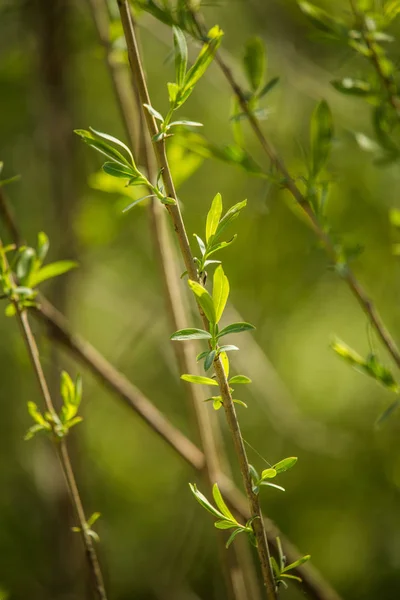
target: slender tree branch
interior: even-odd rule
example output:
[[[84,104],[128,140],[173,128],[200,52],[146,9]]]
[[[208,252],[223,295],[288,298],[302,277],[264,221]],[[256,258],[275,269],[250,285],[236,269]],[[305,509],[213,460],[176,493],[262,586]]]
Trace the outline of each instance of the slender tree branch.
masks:
[[[362,12],[357,7],[355,0],[349,0],[352,11],[355,17],[360,23],[363,39],[369,51],[372,65],[373,65],[386,91],[388,100],[391,105],[400,118],[400,103],[396,86],[392,78],[383,71],[376,47],[368,33],[369,33],[366,21]]]
[[[112,49],[109,39],[110,22],[106,0],[88,0],[100,42],[104,46],[106,63],[113,86],[116,98],[131,147],[138,156],[138,162],[144,166],[149,180],[155,185],[157,178],[157,168],[137,90],[134,85],[135,112],[129,104],[127,80],[120,68],[112,59]],[[153,198],[149,204],[151,230],[165,293],[167,307],[173,330],[183,329],[188,326],[184,297],[177,268],[176,253],[166,221],[166,212],[157,200]],[[220,558],[229,597],[236,600],[258,599],[260,594],[251,554],[248,545],[242,539],[226,553],[224,538],[217,534],[218,538]],[[210,489],[215,481],[217,473],[222,471],[220,462],[224,457],[222,445],[222,436],[216,420],[210,418],[210,414],[202,400],[200,388],[185,383],[185,385],[194,413],[205,460],[204,472]],[[196,372],[198,368],[194,344],[174,344],[174,349],[179,367],[182,372]],[[240,587],[240,597],[238,593],[238,579],[244,583]],[[218,449],[215,435],[219,438]],[[224,472],[228,465],[225,459]],[[241,568],[246,564],[246,569]]]
[[[308,217],[312,228],[322,243],[328,255],[335,265],[338,260],[338,254],[335,245],[318,221],[307,199],[303,194],[290,174],[283,160],[278,154],[261,129],[260,122],[250,109],[243,90],[237,82],[231,70],[217,51],[215,59],[226,78],[237,98],[242,110],[246,115],[253,131],[268,158],[283,177],[282,186],[289,191]],[[359,282],[350,268],[347,265],[340,275],[348,285],[359,304],[373,326],[379,337],[396,364],[400,369],[400,352],[395,342],[383,322],[374,304]],[[205,35],[205,28],[198,13],[189,7],[193,18],[197,26],[199,34],[203,39]]]
[[[258,498],[252,491],[252,484],[249,466],[235,409],[224,369],[220,357],[215,362],[215,369],[227,419],[234,442],[236,452],[249,503],[251,514],[255,518],[252,524],[257,541],[257,548],[266,591],[266,597],[270,600],[276,600],[276,587],[271,566],[268,544]],[[190,279],[198,281],[198,275],[180,210],[167,157],[165,141],[153,142],[154,150],[158,165],[162,171],[162,175],[167,195],[176,201],[175,205],[167,207],[169,211],[179,243],[183,257]],[[136,38],[131,13],[126,0],[118,0],[122,24],[127,45],[129,58],[135,82],[138,88],[141,104],[151,104]],[[145,110],[145,117],[149,133],[152,141],[158,132],[158,128],[154,118],[149,112]],[[200,311],[203,321],[208,325],[207,319]]]
[[[100,600],[107,600],[102,573],[93,542],[87,531],[87,523],[82,503],[69,456],[64,437],[61,441],[55,440],[54,445],[56,449],[66,481],[72,504],[79,522],[80,530],[84,544],[87,561],[96,597]],[[26,310],[20,310],[17,302],[13,302],[16,310],[16,315],[27,350],[47,411],[53,416],[57,414],[52,400],[40,360],[38,348],[30,326],[28,316]],[[3,263],[6,271],[9,267],[5,255],[3,254]],[[0,238],[0,250],[2,247],[2,242]]]

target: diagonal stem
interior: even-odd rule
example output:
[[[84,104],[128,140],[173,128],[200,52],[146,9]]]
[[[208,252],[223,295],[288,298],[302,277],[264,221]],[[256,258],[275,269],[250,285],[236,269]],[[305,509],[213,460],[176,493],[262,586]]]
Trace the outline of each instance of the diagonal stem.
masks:
[[[78,518],[86,555],[88,565],[96,597],[99,600],[107,600],[102,573],[92,539],[88,534],[87,529],[87,524],[84,510],[70,460],[65,439],[60,440],[62,441],[55,440],[54,444],[65,478],[70,496],[72,505]],[[30,360],[47,410],[52,415],[56,415],[56,411],[49,390],[40,360],[38,348],[31,328],[26,310],[21,310],[17,302],[13,302],[16,310],[16,315]],[[2,258],[4,267],[9,268],[5,254]],[[0,250],[2,247],[2,242],[0,238]]]
[[[227,379],[220,358],[217,358],[214,365],[228,423],[233,440],[243,479],[252,517],[255,517],[253,525],[264,583],[268,600],[275,600],[277,596],[275,583],[271,567],[268,544],[258,498],[252,491],[252,484],[247,457],[237,417]],[[176,201],[175,205],[166,207],[170,214],[190,279],[198,281],[198,275],[180,210],[168,161],[166,151],[165,143],[163,139],[159,142],[152,142],[158,165],[162,172],[164,184],[167,195]],[[126,0],[118,0],[122,24],[127,45],[129,59],[133,75],[138,91],[143,110],[143,104],[151,104],[130,10]],[[153,141],[158,132],[158,128],[154,118],[151,114],[145,111],[145,117],[150,137]],[[201,313],[202,320],[208,325],[206,317]]]
[[[322,243],[328,255],[335,265],[338,260],[338,256],[335,245],[318,221],[307,199],[301,191],[290,174],[283,160],[278,154],[261,129],[260,122],[250,109],[243,90],[237,82],[230,68],[217,51],[215,59],[237,98],[242,110],[246,115],[254,134],[258,140],[265,154],[283,178],[282,186],[289,191],[307,216],[313,230]],[[395,342],[381,318],[373,302],[357,279],[350,267],[346,267],[340,275],[347,284],[384,345],[396,364],[400,369],[400,352]],[[193,9],[189,8],[198,30],[199,35],[203,38],[206,33],[200,17]]]

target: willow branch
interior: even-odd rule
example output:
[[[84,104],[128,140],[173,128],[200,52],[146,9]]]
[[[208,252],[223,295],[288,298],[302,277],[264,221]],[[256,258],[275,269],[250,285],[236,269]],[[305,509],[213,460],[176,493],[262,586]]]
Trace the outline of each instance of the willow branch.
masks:
[[[112,59],[112,49],[109,39],[110,22],[106,0],[89,0],[92,15],[100,42],[104,48],[106,63],[123,123],[131,146],[134,152],[139,148],[139,163],[144,166],[149,180],[155,185],[157,178],[157,168],[137,91],[134,87],[135,111],[133,111],[129,103],[127,80],[120,68]],[[149,210],[152,236],[160,270],[172,330],[182,329],[188,326],[186,310],[176,259],[176,252],[166,220],[167,215],[157,199],[152,198],[149,203]],[[230,551],[226,553],[224,539],[218,534],[220,558],[229,598],[240,600],[258,600],[260,594],[251,554],[247,544],[243,543],[234,546]],[[209,411],[202,401],[201,392],[198,387],[184,384],[195,416],[196,424],[205,459],[204,472],[210,490],[221,467],[221,462],[224,458],[221,433],[218,427],[218,421],[211,419]],[[173,344],[175,355],[181,372],[196,372],[197,368],[195,344]],[[227,459],[222,469],[226,471]],[[243,583],[238,585],[238,579]],[[246,569],[241,568],[245,563]]]
[[[368,27],[363,13],[357,7],[355,0],[349,0],[352,11],[354,15],[359,21],[361,25],[363,39],[368,49],[371,61],[374,68],[386,91],[388,100],[391,105],[400,118],[400,104],[395,83],[389,75],[385,73],[382,67],[376,47],[368,34]]]
[[[275,583],[271,567],[268,544],[258,498],[252,491],[252,484],[247,457],[237,417],[227,379],[220,358],[215,361],[216,375],[235,448],[250,507],[251,514],[254,518],[253,527],[257,542],[257,549],[268,600],[273,600],[277,599]],[[159,169],[161,169],[165,188],[167,195],[175,200],[176,204],[167,207],[178,239],[182,254],[190,279],[198,281],[198,273],[188,241],[187,233],[183,221],[167,157],[165,143],[163,139],[159,142],[154,142],[153,146]],[[127,45],[129,59],[135,83],[136,83],[143,110],[143,104],[151,104],[147,86],[129,7],[126,0],[118,0],[118,4],[125,37]],[[145,116],[149,134],[152,140],[158,133],[158,127],[153,116],[146,110]],[[208,325],[206,317],[200,312],[203,321]]]
[[[141,391],[137,388],[86,340],[71,331],[67,319],[49,302],[41,295],[39,304],[32,312],[45,328],[47,336],[63,346],[73,357],[87,367],[93,375],[132,410],[181,457],[200,474],[204,470],[205,458],[201,450],[168,421],[165,417]],[[341,600],[340,596],[309,562],[294,570],[297,575],[302,578],[304,588],[312,600]],[[246,521],[251,517],[246,498],[236,487],[232,480],[222,473],[216,473],[216,479],[223,494],[231,508]],[[297,548],[291,543],[271,520],[263,517],[270,545],[276,548],[276,537],[280,538],[289,563],[295,562],[302,556]],[[21,237],[14,220],[10,233],[13,240],[18,244],[17,240]],[[0,187],[0,209],[7,206],[3,192]],[[17,236],[13,239],[13,233],[17,232]]]
[[[66,481],[72,505],[78,519],[88,565],[96,597],[100,600],[107,600],[102,573],[92,539],[88,534],[87,528],[87,523],[83,506],[73,471],[65,439],[64,438],[60,441],[56,440],[54,443]],[[40,360],[37,344],[32,332],[26,310],[20,310],[18,303],[14,302],[17,318],[29,357],[34,372],[47,410],[52,416],[56,416],[56,411],[50,393]],[[3,263],[7,270],[9,268],[5,255],[3,254]],[[0,238],[0,250],[2,247],[2,242]]]
[[[215,59],[237,98],[242,110],[246,115],[251,127],[263,150],[276,169],[283,177],[282,186],[289,191],[297,203],[308,217],[311,226],[315,233],[322,243],[328,255],[335,265],[338,260],[338,254],[334,244],[319,222],[306,197],[301,191],[290,174],[283,160],[278,154],[263,132],[259,121],[250,109],[244,92],[236,80],[230,68],[217,51]],[[400,369],[400,352],[395,342],[382,320],[373,302],[357,279],[350,267],[346,266],[341,275],[343,279],[347,284],[384,345],[396,364]],[[197,26],[199,34],[204,38],[205,30],[200,17],[194,10],[190,9],[193,18]]]

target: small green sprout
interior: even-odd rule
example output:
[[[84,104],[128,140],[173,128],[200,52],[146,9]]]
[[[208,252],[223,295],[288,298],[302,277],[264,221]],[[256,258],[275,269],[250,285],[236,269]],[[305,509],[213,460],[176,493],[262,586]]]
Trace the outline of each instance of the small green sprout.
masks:
[[[227,549],[239,533],[247,533],[251,542],[255,546],[257,545],[253,529],[252,530],[251,524],[256,517],[249,519],[245,525],[240,524],[234,517],[225,503],[218,487],[217,483],[214,483],[212,491],[214,500],[217,507],[216,509],[201,492],[197,488],[196,484],[188,484],[193,494],[200,505],[217,519],[213,526],[219,529],[234,529],[226,544]]]
[[[34,425],[30,427],[24,439],[29,440],[33,438],[35,434],[43,431],[53,435],[56,440],[62,440],[68,433],[71,428],[82,421],[82,417],[77,416],[82,397],[82,379],[78,374],[74,383],[67,372],[63,371],[61,374],[61,381],[60,390],[63,403],[60,414],[47,412],[43,415],[34,402],[28,402],[28,411],[35,423]]]
[[[278,587],[282,585],[286,588],[288,587],[285,580],[289,580],[296,581],[301,583],[302,581],[301,577],[290,574],[289,572],[299,567],[309,561],[311,557],[310,555],[306,555],[294,562],[286,566],[286,558],[283,552],[281,543],[280,538],[276,538],[278,551],[278,561],[273,557],[270,559],[275,581]]]

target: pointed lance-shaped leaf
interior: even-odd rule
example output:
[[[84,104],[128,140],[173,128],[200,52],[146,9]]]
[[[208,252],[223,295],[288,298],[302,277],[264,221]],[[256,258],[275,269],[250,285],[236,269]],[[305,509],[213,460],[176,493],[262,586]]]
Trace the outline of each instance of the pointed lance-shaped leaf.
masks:
[[[183,85],[185,77],[187,65],[188,53],[186,41],[185,37],[181,29],[175,26],[173,28],[173,35],[175,58],[175,66],[176,82],[179,88]]]
[[[276,473],[279,474],[287,471],[293,467],[297,462],[297,457],[289,457],[278,462],[277,464],[273,465],[273,469],[275,469]]]
[[[210,239],[215,233],[217,229],[221,217],[222,211],[222,198],[220,193],[217,193],[212,202],[211,207],[207,215],[206,228],[206,242],[208,243]]]
[[[205,385],[218,386],[218,383],[213,379],[207,377],[195,375],[188,374],[184,374],[180,376],[182,380],[190,383]]]
[[[188,284],[189,286],[196,296],[201,307],[210,323],[215,324],[216,322],[216,314],[214,304],[212,298],[206,289],[202,285],[197,282],[188,279]]]
[[[213,486],[212,492],[213,494],[214,500],[216,504],[219,509],[229,520],[235,522],[233,523],[238,523],[228,508],[223,499],[221,494],[217,483],[216,482]]]
[[[215,309],[216,317],[217,324],[221,318],[225,308],[229,294],[230,288],[228,279],[225,274],[221,265],[219,265],[216,269],[214,273],[213,282],[213,301]]]
[[[330,153],[333,136],[333,121],[330,109],[326,101],[322,100],[316,107],[311,118],[310,134],[311,156],[311,171],[313,176],[317,176],[325,165]]]
[[[245,72],[251,88],[253,91],[257,91],[260,87],[264,79],[266,68],[266,56],[264,43],[259,37],[255,36],[248,40],[245,47],[245,52],[243,60]]]
[[[229,380],[229,384],[231,385],[236,384],[248,384],[252,383],[252,380],[246,376],[242,375],[236,375]]]
[[[171,335],[170,339],[174,341],[178,341],[198,339],[211,339],[212,337],[210,333],[204,330],[193,328],[189,328],[187,329],[178,330],[178,331]]]
[[[212,505],[208,500],[197,488],[196,484],[189,483],[190,489],[196,499],[206,510],[219,519],[225,520],[225,516]]]
[[[252,324],[245,322],[238,322],[227,326],[220,331],[217,335],[217,338],[220,338],[226,335],[235,333],[239,333],[251,330],[254,330],[255,328]]]

